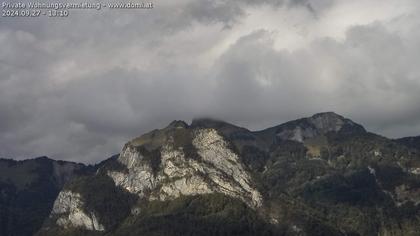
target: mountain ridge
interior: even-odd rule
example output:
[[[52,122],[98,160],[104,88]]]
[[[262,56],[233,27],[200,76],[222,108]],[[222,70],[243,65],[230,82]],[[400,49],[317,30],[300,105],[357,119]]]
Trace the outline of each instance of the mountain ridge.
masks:
[[[327,112],[296,120],[258,131],[253,131],[218,120],[205,118],[195,119],[189,124],[183,121],[175,120],[162,129],[155,129],[127,142],[120,153],[93,166],[83,175],[76,176],[64,183],[50,209],[50,213],[36,235],[231,235],[416,235],[420,228],[420,152],[401,143],[366,131],[363,126],[335,113]],[[195,224],[186,224],[189,220]]]
[[[82,164],[78,163],[63,161],[56,161],[47,157],[43,156],[35,158],[17,161],[9,159],[0,159],[0,235],[31,235],[41,227],[43,220],[47,217],[58,194],[66,183],[76,176],[92,172],[91,168]]]
[[[395,141],[410,148],[420,150],[420,136],[411,136],[409,137],[405,137],[397,139],[395,139]]]

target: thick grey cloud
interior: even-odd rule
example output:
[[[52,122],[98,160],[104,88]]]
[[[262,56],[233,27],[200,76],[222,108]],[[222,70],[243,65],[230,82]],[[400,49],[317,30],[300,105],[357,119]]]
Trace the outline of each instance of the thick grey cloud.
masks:
[[[391,137],[420,134],[420,68],[418,64],[420,52],[420,4],[414,0],[390,1],[377,0],[361,1],[317,0],[282,1],[216,0],[194,1],[190,0],[168,1],[156,1],[154,10],[73,10],[67,19],[31,18],[2,18],[0,25],[0,156],[19,158],[47,155],[54,158],[90,162],[96,162],[119,151],[124,142],[149,130],[161,127],[175,119],[190,121],[193,117],[208,116],[222,119],[254,129],[258,129],[322,111],[335,111],[365,125],[369,130]]]

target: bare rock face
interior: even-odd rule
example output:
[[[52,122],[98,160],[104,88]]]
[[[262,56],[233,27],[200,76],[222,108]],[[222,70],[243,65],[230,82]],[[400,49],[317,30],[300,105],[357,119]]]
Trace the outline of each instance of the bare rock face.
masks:
[[[320,113],[308,118],[309,122],[321,133],[333,132],[337,132],[341,130],[346,123],[351,125],[355,124],[351,121],[344,118],[343,117],[332,112],[327,112],[325,113]]]
[[[147,143],[141,142],[142,146],[136,146],[134,142],[128,143],[122,151],[118,161],[126,167],[128,171],[109,171],[108,175],[120,186],[133,193],[150,200],[164,200],[173,199],[183,195],[193,195],[219,192],[240,199],[253,208],[260,206],[262,202],[261,194],[254,188],[250,176],[241,163],[237,154],[232,151],[227,142],[215,129],[190,129],[184,126],[171,127],[163,145],[153,150],[146,150]],[[155,133],[155,137],[163,137]],[[156,140],[152,139],[152,143],[156,144]],[[178,140],[184,140],[180,145]]]
[[[286,129],[278,133],[277,136],[284,140],[290,140],[300,142],[302,143],[306,139],[312,138],[318,135],[319,135],[319,133],[316,129],[311,127],[303,128],[299,126],[298,126],[293,129]]]
[[[58,196],[55,202],[51,213],[50,218],[56,218],[55,223],[60,226],[65,228],[70,227],[79,227],[84,228],[89,230],[104,231],[104,227],[98,222],[97,218],[94,213],[89,212],[85,212],[83,208],[83,202],[82,198],[80,194],[69,191],[61,191]]]
[[[118,159],[129,171],[128,174],[123,172],[115,171],[110,171],[108,174],[115,182],[118,185],[123,186],[130,192],[135,193],[142,197],[145,195],[145,191],[152,188],[156,185],[156,181],[153,175],[152,169],[148,162],[143,160],[141,155],[139,151],[135,147],[127,144],[121,153]]]

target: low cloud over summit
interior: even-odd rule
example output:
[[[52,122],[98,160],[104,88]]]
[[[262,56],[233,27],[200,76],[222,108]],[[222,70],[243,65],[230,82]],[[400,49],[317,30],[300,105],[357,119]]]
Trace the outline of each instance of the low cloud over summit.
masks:
[[[66,19],[4,17],[0,24],[0,157],[20,158],[47,155],[54,158],[88,162],[94,162],[117,152],[127,140],[156,127],[161,127],[175,119],[190,120],[196,117],[209,116],[244,126],[251,129],[261,129],[293,119],[324,111],[335,111],[364,125],[368,130],[390,137],[420,135],[420,69],[418,65],[420,50],[420,2],[413,0],[393,1],[389,0],[347,1],[333,0],[261,1],[257,4],[249,0],[164,1],[155,1],[153,10],[74,10]]]

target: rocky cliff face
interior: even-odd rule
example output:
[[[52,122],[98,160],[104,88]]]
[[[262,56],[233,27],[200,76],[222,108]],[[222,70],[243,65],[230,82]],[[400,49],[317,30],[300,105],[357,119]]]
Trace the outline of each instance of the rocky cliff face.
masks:
[[[125,145],[117,160],[119,168],[103,168],[98,171],[105,173],[114,181],[115,185],[124,189],[128,192],[137,195],[140,199],[150,201],[156,200],[163,201],[172,200],[184,196],[191,196],[205,194],[221,193],[234,198],[239,199],[254,209],[261,206],[263,202],[262,196],[256,188],[251,177],[238,156],[232,149],[228,141],[214,129],[208,128],[191,128],[181,122],[174,122],[164,129],[155,131],[135,139]],[[100,224],[94,212],[87,211],[83,197],[79,193],[63,190],[55,202],[50,218],[58,225],[65,227],[74,226],[90,230],[103,230],[107,227]]]
[[[219,192],[242,200],[252,207],[259,207],[262,203],[262,198],[260,193],[255,189],[250,176],[244,168],[238,156],[230,149],[226,140],[213,129],[190,129],[181,127],[182,130],[174,130],[173,136],[169,135],[168,140],[165,144],[152,151],[145,150],[144,146],[136,146],[132,143],[127,144],[123,150],[118,160],[126,167],[128,171],[109,171],[108,175],[114,180],[117,185],[121,186],[130,192],[149,199],[165,200],[177,198],[182,195],[190,195],[205,194]],[[177,145],[174,138],[181,133],[191,139],[181,145]],[[149,157],[153,152],[157,155]],[[150,158],[159,159],[150,161]],[[158,163],[153,165],[153,161]]]
[[[104,226],[98,223],[97,216],[96,218],[95,213],[89,212],[85,212],[81,195],[71,191],[65,190],[61,191],[54,203],[54,205],[50,216],[56,217],[55,222],[56,220],[57,225],[65,228],[72,227],[81,227],[90,230],[104,231]]]
[[[81,229],[85,235],[183,235],[231,235],[239,232],[243,235],[415,235],[420,229],[420,199],[419,195],[420,177],[416,171],[420,166],[420,154],[386,138],[367,132],[362,126],[334,113],[321,113],[311,117],[293,121],[261,131],[254,132],[220,121],[205,119],[196,120],[190,125],[180,121],[174,121],[166,128],[152,131],[128,142],[123,148],[119,156],[103,163],[95,174],[79,181],[73,181],[64,188],[55,202],[47,224],[39,235],[64,235],[61,230],[69,234],[80,234]]]

